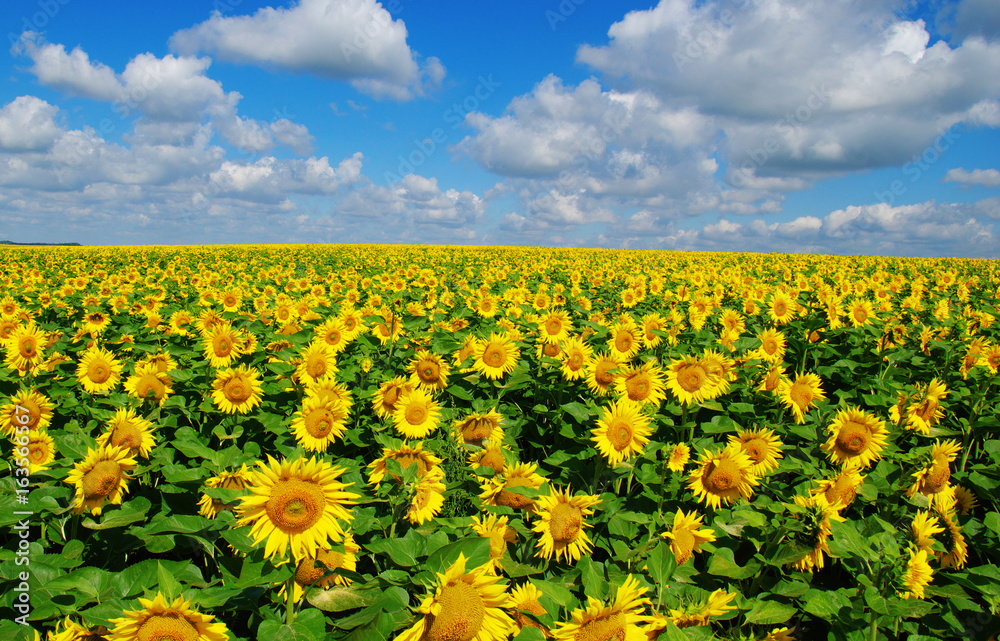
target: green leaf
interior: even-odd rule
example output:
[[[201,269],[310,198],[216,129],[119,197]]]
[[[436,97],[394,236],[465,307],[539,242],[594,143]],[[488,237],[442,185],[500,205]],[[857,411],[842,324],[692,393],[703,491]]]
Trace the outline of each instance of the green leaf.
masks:
[[[590,409],[585,405],[578,402],[572,402],[561,405],[561,408],[575,418],[579,423],[584,424],[589,422],[591,417]]]
[[[161,562],[157,563],[157,579],[159,591],[163,594],[168,603],[172,601],[182,593],[183,589],[181,585],[170,570]]]
[[[745,566],[740,566],[735,562],[733,550],[726,548],[718,548],[714,554],[712,554],[707,570],[711,574],[718,576],[723,576],[732,579],[745,579],[751,577],[756,573],[760,566],[759,562],[752,560]]]
[[[877,555],[872,549],[869,542],[862,536],[854,522],[845,522],[831,521],[831,536],[828,544],[832,555],[840,558],[859,557],[865,560],[873,560]]]
[[[124,501],[119,509],[104,509],[100,523],[89,517],[82,519],[81,524],[88,529],[97,530],[102,530],[121,527],[137,522],[145,520],[147,513],[151,506],[150,499],[140,496]]]
[[[654,546],[647,559],[646,568],[655,583],[660,584],[667,583],[672,577],[677,566],[676,559],[673,553],[666,542],[661,541],[658,545]]]
[[[313,589],[307,596],[307,600],[315,607],[325,611],[338,612],[369,606],[376,602],[382,593],[377,587],[369,588],[358,587],[352,585],[347,587],[337,586],[325,590]]]
[[[431,572],[442,573],[449,567],[457,561],[460,554],[464,555],[466,559],[466,572],[487,563],[490,559],[490,538],[474,535],[460,540],[440,548],[428,557],[425,568]]]
[[[813,615],[822,619],[828,620],[837,616],[840,610],[851,607],[851,601],[845,594],[849,590],[844,590],[828,591],[824,590],[810,589],[804,596],[804,601],[803,610]]]
[[[750,611],[746,616],[746,623],[762,625],[766,625],[782,623],[793,617],[797,612],[796,608],[789,605],[773,601],[755,601]]]

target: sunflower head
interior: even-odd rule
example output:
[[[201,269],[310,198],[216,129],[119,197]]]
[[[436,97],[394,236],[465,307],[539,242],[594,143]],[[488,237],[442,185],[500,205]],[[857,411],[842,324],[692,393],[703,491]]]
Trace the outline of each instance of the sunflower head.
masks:
[[[88,509],[94,515],[100,515],[105,504],[120,504],[124,495],[127,491],[128,473],[137,467],[136,459],[130,457],[128,448],[106,445],[93,449],[89,449],[85,458],[74,466],[73,470],[67,475],[66,482],[75,485],[74,511],[78,514]]]
[[[139,599],[142,609],[124,612],[124,617],[110,620],[114,627],[110,638],[116,641],[227,641],[229,637],[228,630],[223,623],[213,621],[214,617],[202,614],[190,608],[190,602],[179,596],[170,604],[159,592],[153,600]]]
[[[723,503],[729,505],[739,498],[749,498],[753,492],[753,487],[759,484],[756,476],[751,470],[753,463],[739,445],[730,444],[720,452],[703,451],[696,470],[692,471],[688,479],[688,484],[699,500],[716,509]]]

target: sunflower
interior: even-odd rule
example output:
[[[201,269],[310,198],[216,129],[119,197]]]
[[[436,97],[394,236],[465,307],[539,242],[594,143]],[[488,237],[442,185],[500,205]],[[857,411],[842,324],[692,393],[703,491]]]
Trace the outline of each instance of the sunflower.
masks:
[[[641,320],[641,325],[643,345],[648,349],[652,349],[659,346],[663,339],[657,332],[666,332],[667,321],[658,313],[654,312],[649,314],[644,315]]]
[[[838,506],[830,504],[823,494],[815,494],[809,497],[797,496],[793,497],[795,504],[806,509],[797,517],[803,521],[805,527],[801,534],[801,542],[812,549],[797,560],[789,563],[796,570],[804,572],[811,572],[815,569],[822,569],[824,565],[824,553],[829,553],[828,540],[832,533],[831,523],[832,519],[843,523],[846,519],[839,514]]]
[[[587,362],[587,385],[594,393],[602,396],[611,395],[612,387],[622,366],[622,359],[610,352],[598,352]]]
[[[716,510],[722,502],[729,506],[738,498],[749,498],[753,492],[753,486],[758,485],[758,480],[751,470],[753,462],[739,445],[729,445],[720,452],[703,451],[698,462],[698,468],[690,473],[688,480],[689,487],[696,495],[698,499]]]
[[[722,589],[718,589],[711,593],[704,599],[687,605],[684,609],[669,609],[668,618],[679,628],[705,626],[709,625],[711,617],[719,617],[735,609],[735,606],[729,605],[736,596],[736,593],[730,593]]]
[[[437,515],[443,506],[446,487],[443,481],[444,473],[438,467],[421,477],[413,488],[413,495],[411,499],[411,503],[406,515],[411,525],[419,525],[428,521]]]
[[[864,478],[860,473],[859,463],[855,461],[846,463],[838,474],[832,479],[825,479],[817,482],[817,488],[811,490],[811,494],[822,494],[828,503],[839,511],[849,506],[856,496],[857,489],[863,482]]]
[[[780,396],[780,389],[783,383],[788,382],[785,376],[785,368],[779,364],[771,366],[766,372],[760,383],[756,388],[757,391],[763,393],[770,392],[776,396]]]
[[[490,380],[496,380],[502,378],[513,370],[519,359],[520,353],[517,347],[504,335],[498,335],[492,332],[490,338],[477,343],[473,365],[474,369]]]
[[[223,322],[205,331],[203,339],[203,354],[213,367],[221,368],[230,366],[234,358],[240,355],[240,338],[235,329],[227,322]]]
[[[538,323],[538,328],[539,336],[544,343],[557,344],[568,337],[569,331],[572,326],[568,313],[562,310],[554,310],[547,315],[539,318]]]
[[[914,481],[906,493],[907,497],[914,497],[918,492],[929,497],[933,504],[934,496],[950,487],[950,478],[951,474],[950,463],[956,459],[958,454],[961,450],[961,445],[955,440],[944,441],[936,440],[931,450],[930,459],[923,467],[912,474]]]
[[[291,426],[293,434],[296,440],[306,451],[315,452],[325,452],[332,442],[337,438],[343,436],[347,429],[346,422],[349,415],[348,406],[340,400],[327,397],[325,398],[307,398],[303,402],[302,409],[296,413]]]
[[[416,464],[417,477],[421,478],[429,473],[436,473],[438,466],[444,461],[427,451],[423,450],[422,442],[417,442],[413,445],[404,442],[395,449],[384,448],[382,452],[382,456],[368,464],[369,474],[369,484],[376,485],[382,481],[387,472],[387,461],[391,459],[397,461],[403,470],[407,469],[410,465]],[[393,476],[394,480],[398,483],[401,479]]]
[[[953,568],[960,571],[965,566],[968,556],[968,547],[960,526],[953,511],[948,510],[940,512],[948,532],[945,544],[946,550],[942,552],[937,552],[936,557],[942,568]]]
[[[101,625],[89,628],[80,623],[73,622],[68,616],[62,621],[58,622],[54,630],[49,633],[47,637],[47,641],[103,641],[109,636],[110,632],[105,626]],[[36,630],[34,640],[39,641],[40,638]]]
[[[76,464],[68,474],[65,482],[75,486],[74,511],[78,514],[90,509],[92,515],[99,516],[105,503],[117,505],[121,503],[123,494],[127,493],[128,473],[137,467],[136,459],[130,457],[127,449],[113,446],[103,446],[96,449],[89,449],[84,459]]]
[[[26,435],[22,435],[13,441],[15,459],[19,459],[18,464],[26,460],[29,475],[45,470],[55,457],[55,441],[43,430],[34,430]]]
[[[251,472],[250,495],[239,497],[240,503],[236,509],[240,526],[251,525],[250,535],[256,546],[265,541],[265,555],[272,558],[283,557],[289,548],[293,559],[316,555],[319,550],[327,546],[330,537],[342,537],[345,531],[339,521],[348,522],[354,517],[346,506],[354,504],[360,495],[345,490],[351,486],[337,480],[347,469],[333,466],[321,459],[301,458],[279,462],[268,455],[268,463],[258,462],[258,469]]]
[[[916,598],[924,598],[926,586],[930,584],[932,580],[933,571],[927,561],[928,551],[911,548],[909,552],[909,558],[902,576],[901,581],[904,591],[898,593],[902,599]]]
[[[785,292],[778,290],[773,293],[768,304],[768,314],[772,321],[777,325],[781,325],[787,323],[793,319],[796,313],[797,303]]]
[[[499,576],[491,574],[489,563],[466,572],[467,558],[460,553],[457,560],[443,573],[438,573],[436,591],[424,599],[417,611],[422,615],[412,626],[396,637],[395,641],[446,641],[450,640],[485,641],[501,641],[508,638],[514,623],[503,609],[511,606],[506,583],[502,583]]]
[[[550,560],[554,553],[557,562],[564,556],[568,562],[574,563],[591,551],[592,544],[584,529],[592,526],[585,521],[586,516],[593,514],[592,508],[602,500],[597,496],[571,496],[569,487],[563,491],[551,487],[550,494],[541,496],[537,499],[537,509],[538,521],[532,529],[541,535],[537,543],[538,549],[535,556]]]
[[[917,389],[906,409],[904,425],[907,429],[919,432],[925,435],[930,435],[930,429],[939,423],[944,414],[939,402],[948,395],[947,386],[934,377],[926,386],[918,385]],[[900,422],[900,406],[894,406],[890,410],[890,417],[895,424]]]
[[[856,299],[851,304],[848,311],[848,315],[851,322],[854,327],[860,327],[868,324],[871,320],[875,320],[873,306],[870,301],[863,299]]]
[[[954,485],[954,489],[956,502],[956,508],[959,514],[964,516],[970,514],[979,505],[978,500],[975,494],[962,486]]]
[[[473,516],[473,528],[479,536],[490,539],[490,561],[494,571],[502,569],[502,560],[507,550],[507,544],[517,541],[517,532],[508,525],[509,520],[507,516],[488,515],[484,518]]]
[[[639,404],[623,398],[603,409],[596,428],[591,431],[592,437],[597,449],[612,467],[623,461],[629,460],[633,456],[641,453],[653,434],[649,418],[643,414]]]
[[[826,399],[820,378],[815,374],[809,374],[800,374],[793,382],[783,381],[779,386],[777,393],[785,406],[791,409],[798,424],[804,423],[805,412],[815,405],[818,400]]]
[[[609,332],[608,345],[609,353],[623,362],[630,360],[638,352],[642,345],[642,333],[636,324],[629,317],[621,321],[617,322],[612,325]]]
[[[507,467],[507,462],[505,454],[505,448],[499,443],[487,442],[483,449],[470,453],[469,458],[469,466],[475,469],[479,467],[488,467],[494,470],[494,475],[504,474]],[[483,483],[485,479],[480,478],[478,482]]]
[[[295,373],[299,381],[307,385],[337,372],[336,358],[335,353],[325,342],[314,340],[300,353],[300,361],[297,365]]]
[[[431,353],[426,350],[419,350],[409,364],[408,369],[411,375],[410,379],[411,385],[432,392],[444,390],[447,385],[450,368],[446,361],[439,356]]]
[[[781,452],[782,443],[774,434],[774,430],[761,430],[739,430],[736,436],[730,436],[729,443],[738,445],[749,457],[752,463],[750,472],[757,476],[761,476],[778,467],[778,459],[784,458]]]
[[[127,448],[129,458],[139,456],[148,460],[151,448],[155,445],[156,439],[153,433],[153,426],[151,422],[140,416],[131,408],[119,408],[109,422],[106,431],[96,439],[100,447],[110,446]]]
[[[701,516],[693,511],[686,514],[679,508],[674,519],[671,532],[663,532],[662,536],[670,540],[670,548],[675,557],[677,565],[682,565],[696,552],[701,552],[701,544],[714,542],[716,538],[713,529],[698,529],[703,525]]]
[[[931,515],[928,511],[919,510],[911,523],[911,530],[915,543],[919,549],[930,551],[934,542],[934,536],[944,532],[945,528],[940,526],[939,517]]]
[[[338,382],[332,374],[330,374],[314,381],[305,386],[305,399],[313,399],[324,402],[331,402],[336,401],[344,404],[348,412],[353,405],[353,400],[351,392],[346,385]]]
[[[507,468],[502,475],[498,474],[481,485],[481,493],[479,497],[488,505],[511,507],[516,510],[523,509],[528,512],[536,512],[537,504],[534,499],[517,492],[511,492],[510,488],[526,488],[532,490],[538,490],[545,481],[541,475],[537,474],[537,463],[515,465]]]
[[[510,606],[513,616],[515,628],[512,632],[519,633],[524,627],[530,627],[540,630],[545,638],[548,638],[548,629],[524,614],[526,612],[537,618],[548,613],[538,600],[544,595],[535,585],[528,581],[512,589],[510,593]]]
[[[344,350],[349,342],[348,333],[344,324],[340,318],[334,317],[329,319],[314,329],[314,333],[317,339],[324,343],[336,354]]]
[[[356,543],[351,533],[346,532],[343,541],[332,547],[320,549],[315,555],[305,557],[298,561],[294,576],[294,591],[293,598],[296,602],[300,601],[309,589],[314,588],[324,590],[334,585],[346,586],[351,584],[351,580],[334,572],[340,569],[352,572],[357,570],[357,555],[361,549]],[[279,594],[284,594],[285,585]]]
[[[50,424],[53,413],[53,404],[44,394],[33,389],[19,391],[10,397],[11,402],[0,407],[0,427],[3,431],[5,436],[11,437],[27,428],[28,432],[45,428]]]
[[[421,389],[415,389],[398,400],[393,416],[393,422],[398,432],[407,438],[424,438],[432,432],[437,429],[440,416],[440,405],[433,400],[429,392]]]
[[[684,443],[680,443],[669,448],[667,456],[667,466],[671,471],[678,472],[682,472],[690,458],[690,447]]]
[[[3,345],[8,352],[5,361],[10,368],[24,372],[33,372],[44,359],[43,350],[47,342],[45,333],[32,322],[14,329],[9,338],[4,341]]]
[[[85,313],[83,320],[84,320],[83,331],[88,332],[93,338],[103,333],[110,323],[110,319],[107,314],[97,310]]]
[[[227,641],[230,633],[223,622],[213,622],[214,616],[202,614],[190,608],[190,601],[179,595],[170,605],[163,594],[158,592],[153,600],[139,599],[142,609],[123,612],[123,617],[109,621],[114,626],[107,641],[165,641],[169,640],[200,641]]]
[[[133,374],[126,379],[124,386],[127,393],[134,398],[143,399],[150,397],[161,406],[172,393],[173,389],[173,379],[164,372],[159,364],[152,362],[141,365],[137,365]]]
[[[262,397],[262,389],[258,371],[245,365],[240,365],[235,369],[228,368],[218,371],[212,385],[213,389],[212,396],[213,403],[219,410],[229,414],[238,413],[245,414],[261,403]]]
[[[460,443],[482,447],[487,443],[500,443],[503,438],[503,416],[495,410],[484,413],[473,413],[463,419],[455,420],[453,428],[453,432]]]
[[[621,369],[615,383],[616,392],[631,401],[659,406],[665,397],[665,388],[662,371],[650,361],[637,367],[625,364]]]
[[[552,632],[552,638],[561,641],[612,641],[646,641],[645,629],[641,626],[647,619],[639,613],[651,602],[643,596],[646,591],[632,575],[628,575],[622,585],[618,587],[615,597],[609,605],[605,605],[592,597],[588,597],[588,606],[584,609],[574,609],[571,622],[560,622],[557,629]]]
[[[859,408],[849,408],[838,412],[828,429],[830,436],[822,447],[832,462],[843,464],[854,462],[861,468],[866,468],[881,457],[881,451],[885,448],[888,432],[884,421]]]
[[[796,641],[792,635],[796,631],[794,626],[790,628],[786,627],[776,628],[772,629],[769,633],[760,639],[760,641]]]
[[[682,404],[689,404],[698,403],[715,398],[725,392],[728,388],[728,383],[711,373],[705,363],[698,357],[691,355],[686,355],[680,359],[671,361],[667,375],[667,386]]]
[[[244,463],[237,471],[224,471],[206,481],[205,487],[211,489],[236,490],[244,490],[251,482],[250,472]],[[212,520],[222,511],[233,511],[237,504],[236,502],[227,503],[211,497],[203,492],[199,500],[199,515]]]
[[[772,363],[780,363],[784,357],[786,346],[786,339],[784,334],[774,329],[767,329],[756,336],[761,342],[760,347],[752,353],[752,357]]]
[[[115,359],[111,352],[97,347],[92,347],[86,351],[78,366],[76,372],[77,379],[87,392],[94,394],[110,391],[118,384],[122,367],[121,363]]]

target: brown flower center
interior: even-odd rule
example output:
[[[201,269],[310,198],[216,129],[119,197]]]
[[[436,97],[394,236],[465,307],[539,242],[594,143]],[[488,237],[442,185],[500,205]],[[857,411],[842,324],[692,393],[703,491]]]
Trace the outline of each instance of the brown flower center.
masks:
[[[495,368],[500,368],[505,360],[505,353],[501,346],[494,344],[489,344],[483,352],[482,360],[487,366]]]
[[[321,519],[326,502],[323,491],[316,483],[296,478],[279,480],[271,489],[271,496],[265,505],[266,512],[272,523],[286,534],[294,534],[304,532]]]
[[[249,384],[241,377],[235,377],[228,381],[224,386],[223,391],[226,398],[233,404],[240,404],[250,398],[251,392]]]
[[[582,510],[578,507],[569,503],[559,502],[552,508],[550,522],[550,530],[553,540],[558,543],[570,543],[576,540],[582,528],[583,522]]]
[[[633,345],[633,336],[630,332],[623,330],[617,333],[614,343],[616,350],[623,353],[626,353],[630,351]]]
[[[441,607],[438,616],[429,615],[430,623],[425,632],[426,641],[470,641],[480,633],[485,613],[485,606],[482,598],[475,588],[460,578],[449,583],[441,588],[440,594],[436,600]]]
[[[692,533],[687,527],[683,527],[673,532],[673,544],[676,560],[678,565],[682,564],[690,558],[693,552],[696,542]]]
[[[144,621],[135,634],[136,641],[196,641],[202,637],[196,627],[189,621],[178,613],[170,611],[154,615]]]
[[[412,425],[420,425],[426,421],[428,416],[428,410],[425,404],[421,403],[413,403],[407,407],[405,414],[405,418],[408,423]]]
[[[118,487],[122,474],[122,469],[117,462],[104,460],[99,462],[88,472],[82,478],[81,483],[85,499],[92,500],[105,498]]]
[[[649,397],[652,387],[650,378],[647,373],[637,372],[627,376],[625,383],[627,394],[630,400],[637,401],[644,401]]]
[[[505,489],[498,493],[496,500],[497,504],[517,509],[523,509],[534,505],[535,501],[523,495],[510,492],[506,490],[506,488],[515,487],[531,487],[532,485],[529,479],[522,477],[514,477],[507,480],[505,484]]]
[[[678,385],[688,393],[693,393],[702,389],[706,382],[708,375],[705,369],[699,364],[690,364],[683,367],[677,376]]]
[[[111,376],[112,370],[109,364],[103,360],[95,360],[90,363],[87,372],[87,376],[93,383],[102,384],[106,382]]]
[[[761,437],[755,437],[741,442],[741,446],[743,450],[750,458],[754,464],[758,464],[764,459],[767,448],[767,444]]]
[[[137,426],[129,421],[125,421],[116,425],[112,433],[110,441],[112,446],[125,446],[129,448],[133,454],[140,448],[142,437],[141,432]]]
[[[633,437],[633,428],[629,421],[619,417],[613,420],[608,426],[607,431],[607,437],[609,441],[615,449],[620,452],[625,450],[632,445]]]
[[[574,641],[625,641],[626,637],[626,630],[625,626],[626,622],[624,614],[620,613],[616,613],[611,615],[598,618],[591,621],[582,626],[574,637]]]
[[[841,452],[845,452],[850,456],[855,456],[860,454],[867,450],[871,437],[871,433],[865,425],[853,421],[849,421],[842,426],[836,439],[836,446]]]
[[[305,417],[304,424],[306,430],[313,438],[322,439],[329,435],[334,425],[334,419],[329,410],[325,406],[312,411]]]
[[[712,463],[709,467],[707,476],[703,484],[706,490],[714,494],[723,494],[737,487],[742,479],[742,471],[736,462],[728,458],[718,460]]]

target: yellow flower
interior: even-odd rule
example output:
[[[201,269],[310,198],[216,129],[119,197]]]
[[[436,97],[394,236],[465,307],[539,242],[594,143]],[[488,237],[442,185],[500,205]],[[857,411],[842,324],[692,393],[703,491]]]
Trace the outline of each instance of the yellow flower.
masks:
[[[489,443],[499,444],[503,438],[503,416],[494,410],[484,413],[473,413],[463,419],[455,420],[453,427],[453,432],[460,443],[482,447]]]
[[[501,641],[508,638],[514,624],[503,608],[510,607],[510,599],[506,591],[507,584],[500,582],[500,577],[489,573],[490,563],[466,572],[467,559],[461,553],[456,561],[443,573],[438,573],[436,591],[424,599],[417,611],[422,616],[409,628],[396,637],[395,641],[443,641],[450,640]]]
[[[0,427],[6,437],[12,437],[27,430],[32,431],[46,428],[50,423],[53,413],[53,404],[45,395],[33,389],[28,390],[22,390],[10,396],[11,402],[0,407]]]
[[[683,628],[709,625],[711,616],[719,617],[736,608],[728,604],[736,597],[736,593],[729,593],[724,590],[720,589],[711,593],[706,599],[689,605],[683,609],[669,609],[669,618],[678,628]]]
[[[916,515],[911,523],[911,529],[915,543],[919,549],[930,551],[934,541],[934,535],[942,533],[946,530],[939,525],[939,519],[928,512],[921,510]]]
[[[394,424],[398,432],[407,438],[423,438],[437,429],[440,416],[440,405],[433,400],[429,392],[419,388],[411,391],[397,401],[393,417]]]
[[[341,400],[328,397],[319,398],[315,397],[304,399],[302,409],[296,414],[291,427],[296,440],[306,450],[312,452],[325,452],[330,445],[337,438],[343,436],[347,428],[346,424],[349,414],[348,406]]]
[[[212,385],[213,389],[212,396],[213,404],[222,411],[229,414],[238,413],[245,414],[261,403],[262,397],[262,389],[258,372],[245,365],[241,365],[234,369],[229,368],[218,371]]]
[[[520,493],[509,491],[513,488],[527,488],[535,491],[545,482],[544,478],[536,472],[538,464],[520,464],[507,468],[503,474],[496,475],[481,485],[481,492],[479,496],[485,504],[489,505],[509,507],[516,510],[523,509],[528,512],[535,512],[537,508],[535,499],[530,498]]]
[[[77,380],[88,393],[95,394],[111,391],[118,384],[122,367],[121,363],[115,359],[111,352],[97,347],[92,347],[85,353],[78,366],[76,373]]]
[[[701,544],[713,542],[716,538],[712,529],[698,529],[703,525],[701,516],[693,511],[686,514],[679,508],[674,519],[671,531],[661,535],[671,540],[670,548],[674,555],[678,565],[685,563],[696,552],[701,552]]]
[[[761,476],[778,467],[778,459],[784,458],[781,452],[782,443],[774,434],[774,430],[741,430],[734,436],[730,436],[729,443],[738,445],[749,457],[752,463],[750,470],[755,476]]]
[[[859,408],[849,408],[838,412],[828,429],[829,437],[822,447],[832,462],[843,464],[854,463],[865,469],[881,457],[881,452],[886,445],[888,433],[884,421]]]
[[[600,502],[600,498],[596,496],[571,496],[569,488],[563,491],[552,488],[549,495],[539,497],[537,501],[537,511],[538,521],[532,530],[541,534],[537,543],[539,549],[534,556],[550,559],[554,554],[557,562],[564,556],[567,562],[575,563],[592,548],[592,544],[584,529],[592,526],[585,521],[586,516],[593,514],[592,508]]]
[[[737,445],[729,445],[720,452],[703,451],[698,462],[698,468],[689,475],[688,484],[699,500],[716,509],[723,503],[730,505],[738,498],[749,498],[753,492],[753,487],[760,483],[751,471],[753,464],[748,455]]]
[[[488,379],[493,380],[501,379],[512,371],[517,364],[521,353],[505,335],[498,335],[492,332],[489,339],[479,342],[476,346],[473,364],[474,369],[479,372]]]
[[[922,468],[913,473],[914,481],[906,493],[907,497],[914,497],[918,492],[930,497],[933,505],[933,496],[949,488],[950,478],[950,462],[954,461],[961,450],[961,445],[955,440],[944,441],[936,440],[932,447],[930,459]]]
[[[508,516],[489,515],[484,518],[473,516],[473,529],[482,537],[490,539],[490,561],[494,570],[502,569],[502,561],[507,549],[507,543],[517,541],[517,532],[508,526]]]
[[[778,325],[784,324],[792,320],[795,316],[797,304],[788,294],[780,290],[773,293],[768,306],[769,317]]]
[[[682,472],[690,458],[690,448],[686,443],[681,443],[671,447],[669,451],[667,462],[668,469],[675,472]]]
[[[431,392],[444,390],[447,386],[447,382],[450,371],[450,367],[444,359],[425,350],[420,350],[410,362],[408,369],[411,374],[410,381],[412,385]]]
[[[108,637],[108,641],[161,641],[182,639],[186,641],[227,641],[229,637],[228,630],[223,622],[213,622],[214,616],[202,614],[190,608],[190,600],[185,600],[183,596],[179,596],[169,605],[161,592],[157,594],[153,600],[139,599],[142,609],[123,612],[124,617],[110,620],[115,626]]]
[[[652,435],[649,418],[642,413],[640,405],[623,398],[603,409],[596,428],[591,431],[592,437],[597,449],[612,466],[630,459],[635,455],[640,454]]]
[[[434,473],[443,460],[422,449],[422,442],[417,442],[412,446],[405,442],[395,449],[383,448],[382,456],[368,464],[369,474],[369,484],[375,485],[380,484],[387,472],[387,461],[391,459],[397,461],[403,470],[407,469],[410,465],[417,464],[417,477],[421,478],[429,473]],[[393,479],[398,483],[401,479],[394,476]]]
[[[816,374],[800,374],[794,382],[782,381],[777,391],[782,401],[793,413],[797,424],[804,424],[804,414],[820,400],[825,399],[825,394],[821,386],[821,380]]]
[[[693,404],[716,398],[728,390],[728,381],[719,376],[717,371],[714,371],[704,359],[691,355],[687,355],[677,360],[672,360],[668,369],[667,386],[682,404]]]
[[[290,549],[292,558],[297,560],[307,556],[313,556],[328,543],[330,537],[343,537],[344,529],[340,521],[349,522],[353,517],[347,506],[354,504],[360,495],[345,490],[351,485],[338,481],[346,469],[332,466],[321,459],[301,458],[279,462],[268,455],[268,463],[258,462],[258,469],[251,473],[250,495],[239,497],[241,503],[236,509],[240,526],[251,525],[250,535],[256,546],[265,541],[265,555],[272,558],[281,557]]]
[[[300,361],[297,365],[295,374],[302,383],[308,385],[337,372],[335,351],[324,342],[319,340],[314,340],[300,354]]]
[[[598,352],[587,362],[587,385],[596,395],[608,395],[612,393],[611,387],[617,378],[622,362],[617,356],[607,352]]]
[[[847,507],[855,498],[857,489],[863,481],[858,462],[845,464],[833,479],[825,479],[817,481],[818,488],[811,490],[811,494],[821,494],[831,506],[840,511]]]
[[[55,442],[45,431],[40,429],[23,434],[12,439],[14,458],[22,468],[21,463],[26,460],[29,475],[48,469],[48,464],[55,460]]]
[[[293,599],[297,602],[303,598],[309,589],[314,588],[324,590],[334,585],[346,586],[351,584],[351,580],[332,571],[341,569],[353,572],[357,570],[357,555],[361,548],[356,544],[351,533],[346,532],[343,540],[332,547],[321,549],[314,555],[305,557],[298,561],[294,576],[294,592]],[[278,595],[284,595],[288,586],[284,585]]]
[[[443,506],[446,487],[443,482],[444,474],[440,469],[436,468],[418,479],[407,514],[407,517],[411,524],[416,525],[422,524],[437,515]]]
[[[9,368],[17,370],[22,373],[35,371],[44,360],[43,350],[47,342],[45,333],[31,321],[25,325],[17,327],[7,339],[2,342],[7,351],[7,355],[5,361]]]
[[[794,569],[805,572],[811,572],[815,569],[822,569],[824,565],[824,553],[829,553],[828,540],[832,532],[831,527],[831,519],[844,523],[845,518],[839,515],[837,506],[830,504],[823,494],[815,494],[809,497],[798,496],[794,497],[795,504],[807,509],[800,517],[805,525],[802,542],[813,548],[802,557],[790,564]]]
[[[128,473],[137,467],[137,461],[129,456],[128,449],[110,446],[104,446],[96,449],[89,449],[85,458],[76,464],[67,476],[66,483],[74,484],[76,492],[73,503],[75,513],[79,514],[86,510],[90,510],[91,514],[96,516],[100,515],[105,503],[120,505],[123,495],[127,493]]]
[[[916,598],[924,598],[926,586],[931,583],[933,572],[927,560],[928,551],[910,548],[909,553],[909,558],[902,577],[902,583],[905,590],[898,594],[902,599]]]
[[[780,363],[784,357],[786,346],[786,340],[784,334],[775,329],[769,328],[756,336],[761,342],[761,346],[751,354],[751,357],[766,361],[772,363]]]
[[[250,472],[244,463],[239,469],[232,472],[224,471],[205,482],[205,487],[210,489],[243,490],[251,483]],[[199,500],[199,514],[205,518],[214,519],[221,511],[233,511],[237,504],[236,502],[228,503],[215,499],[203,493]]]
[[[203,344],[203,352],[212,367],[229,367],[235,357],[240,356],[240,339],[238,334],[229,323],[222,323],[214,326],[204,333]]]
[[[124,387],[127,393],[134,398],[143,399],[151,396],[161,407],[172,392],[173,380],[161,368],[157,363],[148,363],[141,365],[137,365],[132,376],[126,379]]]
[[[642,345],[642,333],[636,324],[629,317],[624,320],[614,323],[610,329],[608,341],[609,353],[624,363],[629,360],[639,351]]]
[[[643,596],[646,591],[632,575],[628,575],[622,585],[618,587],[614,598],[610,604],[604,605],[594,597],[589,597],[586,609],[574,609],[571,622],[560,622],[557,629],[552,632],[552,638],[561,641],[618,641],[639,641],[645,639],[643,624],[647,619],[639,614],[650,601]]]
[[[548,614],[546,610],[539,600],[543,593],[536,586],[529,581],[512,589],[510,595],[510,607],[513,611],[513,616],[515,627],[514,632],[519,633],[524,627],[532,627],[541,631],[544,637],[548,638],[548,629],[523,614],[526,612],[538,617]]]
[[[140,416],[131,408],[122,408],[117,410],[115,415],[109,422],[106,432],[97,438],[97,442],[100,447],[109,446],[126,448],[130,457],[140,456],[147,460],[151,449],[155,444],[156,440],[153,434],[153,426],[151,422]]]
[[[658,407],[665,397],[665,388],[662,371],[652,363],[647,363],[637,367],[626,365],[621,367],[615,384],[617,393],[631,401],[638,403],[647,403]]]

